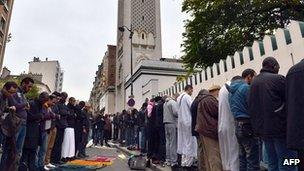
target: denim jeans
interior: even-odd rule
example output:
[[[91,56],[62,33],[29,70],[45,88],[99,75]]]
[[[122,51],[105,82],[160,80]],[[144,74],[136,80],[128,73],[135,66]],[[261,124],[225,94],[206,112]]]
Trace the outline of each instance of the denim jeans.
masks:
[[[0,128],[0,144],[2,147],[4,140],[4,136]]]
[[[263,141],[265,145],[265,148],[268,159],[268,171],[297,171],[297,168],[294,166],[283,166],[284,159],[292,159],[297,158],[297,152],[293,151],[287,149],[286,141],[285,139],[271,138],[264,138]]]
[[[268,157],[265,149],[265,145],[261,139],[260,141],[260,156],[261,166],[265,167],[263,168],[268,168]]]
[[[87,133],[83,133],[82,135],[82,139],[80,145],[81,143],[80,147],[79,152],[80,155],[84,155],[85,157],[86,153],[86,146],[88,142],[89,136],[89,134]]]
[[[134,127],[134,134],[133,145],[135,145],[139,147],[139,131],[138,130],[139,128],[136,124]]]
[[[103,145],[104,135],[104,134],[103,130],[95,130],[95,131],[94,135],[95,133],[94,138],[94,143],[96,146],[99,142],[101,146]]]
[[[38,149],[38,153],[36,159],[36,167],[39,168],[43,168],[44,166],[45,157],[47,148],[47,143],[48,137],[47,132],[43,132],[41,136],[41,144]]]
[[[25,138],[26,134],[26,123],[24,120],[23,122],[20,126],[19,130],[17,131],[16,138],[16,144],[17,156],[17,160],[20,160],[21,154],[22,156],[22,151]],[[16,162],[19,163],[19,161]]]
[[[241,121],[236,121],[236,134],[237,140],[239,144],[239,153],[240,167],[240,171],[258,171],[260,170],[259,149],[259,143],[258,138],[253,137],[251,124],[249,120],[245,120]]]
[[[134,128],[132,127],[129,128],[129,126],[126,130],[126,145],[129,146],[134,145],[134,141],[133,143],[134,139]]]
[[[125,128],[121,128],[120,131],[120,143],[123,143],[126,139],[126,129]]]
[[[16,170],[16,150],[15,142],[16,144],[15,138],[10,137],[6,137],[4,134],[3,143],[3,150],[1,158],[0,169],[0,171]]]
[[[146,138],[145,127],[140,127],[139,130],[139,141],[140,149],[142,153],[146,153]]]

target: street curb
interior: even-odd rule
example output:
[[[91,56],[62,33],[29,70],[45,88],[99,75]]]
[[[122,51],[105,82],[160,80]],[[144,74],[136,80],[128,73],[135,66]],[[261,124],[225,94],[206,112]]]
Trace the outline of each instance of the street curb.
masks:
[[[124,153],[130,157],[130,156],[134,155],[138,155],[138,153],[134,152],[131,151],[121,147],[118,145],[113,143],[109,143],[110,145],[116,148]],[[149,168],[154,171],[166,171],[165,169],[160,167],[153,164],[151,164]]]

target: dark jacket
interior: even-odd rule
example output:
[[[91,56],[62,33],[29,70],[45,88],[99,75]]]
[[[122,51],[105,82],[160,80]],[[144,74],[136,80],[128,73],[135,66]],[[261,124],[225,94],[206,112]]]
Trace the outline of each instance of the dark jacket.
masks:
[[[67,104],[67,106],[69,110],[69,114],[67,115],[67,119],[68,127],[73,128],[75,128],[76,120],[76,110],[75,106],[71,105],[72,104]]]
[[[96,116],[98,117],[96,118],[94,124],[93,122],[94,129],[99,131],[103,131],[105,122],[104,123],[104,118],[103,120],[102,116],[98,115],[100,116]]]
[[[25,108],[26,107],[28,102],[22,89],[20,88],[18,88],[17,93],[13,95],[13,98],[10,98],[9,101],[9,106],[15,106],[16,108],[16,115],[21,118],[25,120],[26,120],[27,116],[27,112]]]
[[[118,128],[119,126],[119,115],[115,115],[113,118],[113,124],[115,128]]]
[[[127,114],[125,117],[124,123],[125,121],[126,128],[134,128],[136,121],[134,115],[130,114]]]
[[[91,126],[90,113],[85,109],[82,110],[84,117],[84,122],[83,120],[84,127],[87,129],[85,130],[89,130]]]
[[[26,132],[26,136],[24,142],[23,148],[30,149],[36,149],[40,143],[41,132],[39,128],[40,128],[40,122],[43,117],[43,111],[42,104],[37,100],[35,100],[30,102],[30,108],[28,112],[27,119]]]
[[[288,112],[287,121],[287,144],[288,148],[294,149],[297,150],[303,150],[304,148],[304,93],[304,60],[303,60],[297,64],[290,69],[287,75],[286,80],[286,88],[287,96],[286,94],[287,108],[287,114]]]
[[[157,107],[158,103],[155,103],[153,107],[151,112],[151,116],[149,117],[148,118],[148,126],[154,127],[156,123],[156,116],[157,112],[156,114],[157,110]]]
[[[2,117],[4,114],[9,112],[9,104],[8,99],[3,93],[4,92],[0,91],[0,126],[3,121]]]
[[[199,92],[199,93],[192,103],[190,108],[192,120],[191,126],[192,128],[191,132],[192,130],[192,135],[195,136],[199,136],[198,132],[195,131],[195,129],[197,121],[197,114],[198,106],[203,95],[204,95],[203,92]]]
[[[164,101],[160,101],[155,107],[156,107],[155,123],[155,126],[158,127],[164,127],[163,119],[164,113],[163,114],[164,110],[163,111],[164,107]]]
[[[104,130],[111,131],[112,130],[112,126],[111,121],[109,117],[105,117],[104,120],[105,125],[104,126]]]
[[[199,134],[213,139],[218,140],[218,101],[216,98],[209,94],[210,93],[206,90],[205,90],[202,96],[198,100],[200,101],[198,105],[197,118],[196,130]]]
[[[85,118],[86,120],[86,114],[79,105],[78,105],[74,107],[75,115],[76,113],[75,124],[75,129],[80,130],[81,130],[86,127],[86,123]]]
[[[146,125],[147,123],[147,108],[141,108],[138,114],[138,126],[140,127],[144,127],[148,125]]]
[[[248,97],[250,88],[248,84],[243,80],[235,80],[237,81],[233,81],[229,87],[229,102],[232,114],[233,114],[234,118],[249,118],[250,116],[248,110]]]
[[[57,103],[53,109],[54,111],[52,112],[59,114],[60,116],[60,118],[57,123],[57,128],[61,129],[65,129],[68,125],[67,118],[70,113],[69,114],[69,110],[68,107],[64,104],[66,103],[60,102],[58,104]]]
[[[249,104],[249,112],[251,119],[253,130],[255,134],[259,137],[264,138],[285,138],[286,134],[286,121],[285,98],[285,80],[284,76],[277,74],[272,73],[266,70],[261,70],[261,73],[255,77],[251,85],[248,104]]]
[[[50,112],[47,108],[43,108],[42,110],[43,114],[42,121],[41,119],[40,125],[40,129],[42,132],[47,130],[45,130],[46,121],[55,119],[55,115],[51,110]]]
[[[59,106],[55,105],[51,107],[51,112],[56,115],[56,119],[53,119],[51,125],[51,129],[55,128],[57,123],[59,119],[58,118],[59,114],[58,111],[58,107]]]
[[[125,119],[127,114],[121,113],[118,118],[119,120],[119,129],[125,129],[126,128],[126,124]]]

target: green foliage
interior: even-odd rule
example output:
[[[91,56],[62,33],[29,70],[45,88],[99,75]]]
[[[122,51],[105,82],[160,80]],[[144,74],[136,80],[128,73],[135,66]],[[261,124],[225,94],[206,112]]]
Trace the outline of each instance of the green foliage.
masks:
[[[10,81],[14,81],[15,82],[19,85],[20,85],[21,80],[17,78],[14,78],[11,77],[3,79],[1,77],[0,82],[0,89],[2,89],[2,88],[6,82]]]
[[[176,79],[177,82],[180,82],[186,79],[186,76],[177,76]]]
[[[182,59],[187,69],[191,71],[195,68],[200,67],[204,68],[220,61],[220,59],[224,59],[229,55],[233,55],[235,51],[240,50],[245,46],[250,46],[254,40],[259,40],[263,38],[265,34],[272,34],[275,29],[286,26],[290,23],[290,20],[304,20],[304,0],[184,0],[183,4],[182,11],[190,14],[192,18],[186,21],[186,30],[183,34],[184,40],[183,46],[185,54]]]
[[[37,85],[34,84],[34,85],[30,91],[26,94],[27,99],[32,100],[36,98],[38,98],[39,94],[39,87],[38,89]]]

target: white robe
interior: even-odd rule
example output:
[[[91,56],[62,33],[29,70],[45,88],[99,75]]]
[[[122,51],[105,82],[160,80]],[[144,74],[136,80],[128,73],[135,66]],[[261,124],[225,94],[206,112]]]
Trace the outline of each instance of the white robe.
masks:
[[[219,113],[218,128],[219,144],[221,157],[223,168],[223,170],[239,171],[239,146],[236,138],[235,131],[235,125],[233,116],[231,112],[229,103],[228,99],[229,93],[225,85],[220,89],[219,96]],[[226,84],[230,85],[230,81]]]
[[[191,97],[186,93],[182,93],[178,98],[177,101],[179,106],[178,115],[178,143],[177,152],[187,157],[190,157],[197,158],[197,142],[196,137],[192,136],[191,125],[192,121],[191,116],[190,106],[191,108],[192,101]]]
[[[75,135],[74,128],[66,128],[64,132],[64,137],[62,145],[61,157],[64,158],[71,158],[75,156]]]

